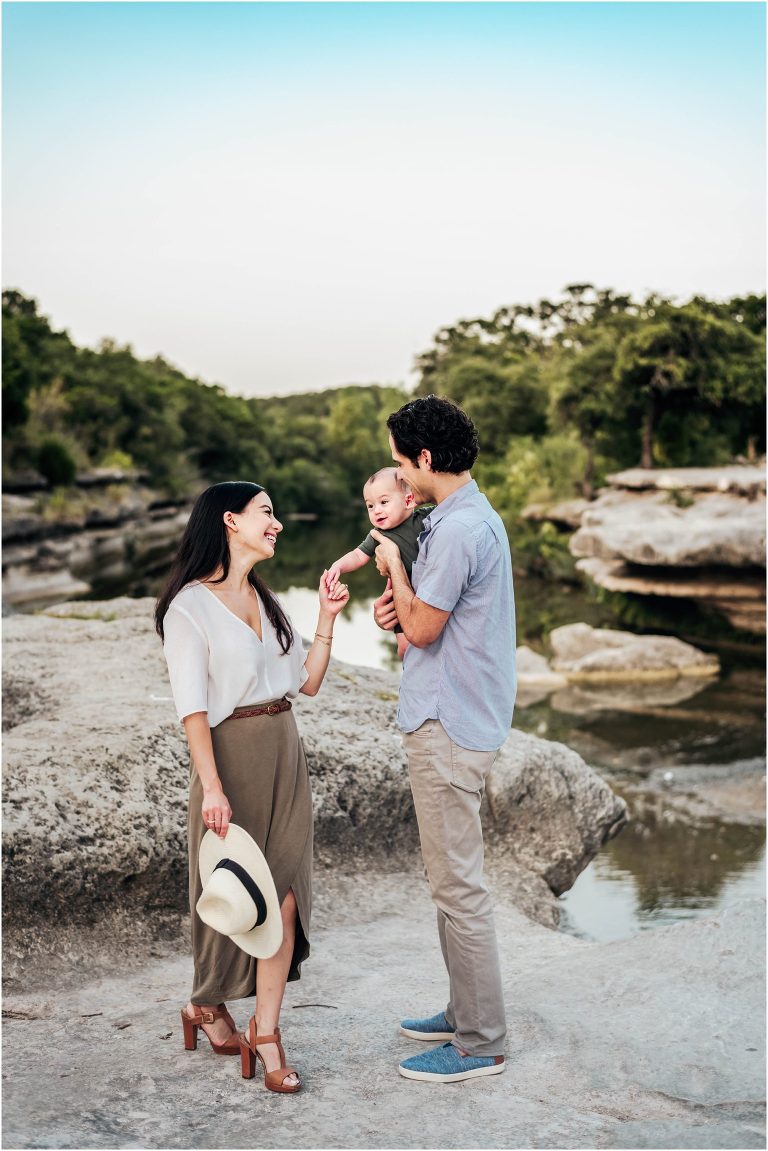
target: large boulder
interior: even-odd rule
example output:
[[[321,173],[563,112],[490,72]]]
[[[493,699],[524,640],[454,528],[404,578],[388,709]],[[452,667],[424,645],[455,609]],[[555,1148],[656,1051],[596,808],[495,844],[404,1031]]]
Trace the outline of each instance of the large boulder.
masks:
[[[618,799],[597,774],[587,768],[579,755],[564,745],[516,732],[502,748],[488,782],[488,801],[496,826],[504,829],[516,862],[543,879],[557,896],[570,889],[579,874],[604,843],[617,834],[627,821],[625,802]]]
[[[600,490],[593,501],[575,500],[559,505],[535,505],[523,511],[526,518],[550,521],[562,529],[578,528],[568,542],[578,569],[598,586],[622,594],[685,599],[725,617],[734,628],[757,634],[765,634],[765,461],[758,466],[737,465],[711,468],[633,469],[607,476],[608,487]]]
[[[629,492],[611,489],[594,502],[581,518],[581,526],[569,542],[573,556],[607,560],[620,559],[639,566],[694,568],[721,567],[739,568],[765,567],[765,497],[753,499],[724,493],[706,493],[677,502],[663,491]]]
[[[172,704],[161,646],[151,627],[152,601],[123,599],[100,603],[69,603],[37,616],[15,616],[6,621],[4,672],[6,711],[3,857],[6,912],[23,904],[26,916],[86,917],[94,902],[137,901],[144,907],[183,907],[186,869],[185,814],[189,767],[186,743]],[[297,700],[296,713],[313,777],[318,849],[396,852],[404,839],[415,842],[412,806],[400,738],[394,726],[398,675],[334,662],[319,696]],[[574,753],[564,747],[512,731],[489,783],[488,826],[521,873],[521,891],[536,889],[543,879],[554,894],[567,889],[603,843],[625,820],[625,803]]]
[[[517,690],[516,707],[525,709],[546,698],[552,691],[566,686],[567,678],[553,671],[546,657],[523,645],[517,648],[516,659],[517,681]]]
[[[657,635],[641,635],[604,628],[596,629],[582,622],[554,628],[549,637],[554,655],[552,669],[565,675],[570,682],[605,682],[674,680],[680,677],[710,677],[719,674],[719,660],[674,637]]]

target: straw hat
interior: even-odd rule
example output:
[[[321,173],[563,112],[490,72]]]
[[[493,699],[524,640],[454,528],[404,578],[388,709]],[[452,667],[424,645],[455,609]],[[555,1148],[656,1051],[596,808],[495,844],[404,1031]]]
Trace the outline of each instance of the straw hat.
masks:
[[[202,921],[217,931],[229,936],[240,948],[256,958],[269,958],[277,952],[283,940],[283,928],[280,908],[274,881],[263,853],[249,834],[238,825],[231,824],[224,840],[210,830],[203,837],[199,852],[199,868],[203,889],[196,908]]]

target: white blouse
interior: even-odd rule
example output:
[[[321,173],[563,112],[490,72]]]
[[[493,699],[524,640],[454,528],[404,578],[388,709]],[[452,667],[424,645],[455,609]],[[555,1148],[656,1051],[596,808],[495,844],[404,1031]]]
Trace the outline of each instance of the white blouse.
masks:
[[[172,600],[164,618],[164,648],[173,696],[179,719],[196,712],[207,712],[210,727],[214,727],[232,714],[236,707],[261,704],[286,696],[294,699],[308,676],[305,666],[306,653],[298,632],[293,628],[294,642],[288,653],[283,653],[275,630],[268,618],[261,597],[257,597],[261,616],[262,641],[251,627],[236,615],[207,587],[196,581],[185,586]]]

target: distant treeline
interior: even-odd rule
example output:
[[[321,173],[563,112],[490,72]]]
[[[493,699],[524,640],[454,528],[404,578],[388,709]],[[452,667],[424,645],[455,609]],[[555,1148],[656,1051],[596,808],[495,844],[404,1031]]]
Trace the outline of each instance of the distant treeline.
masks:
[[[462,321],[437,333],[432,347],[419,356],[417,394],[445,394],[466,408],[478,427],[482,453],[477,475],[511,525],[526,503],[588,493],[609,471],[631,466],[713,465],[765,451],[765,296],[737,297],[723,303],[697,297],[682,305],[652,296],[641,302],[587,285],[571,285],[560,302],[502,308],[489,318]],[[253,478],[268,488],[281,512],[337,512],[357,506],[363,480],[388,459],[384,418],[409,398],[405,391],[387,386],[354,386],[272,399],[243,399],[183,374],[161,358],[140,360],[127,348],[105,339],[97,351],[76,347],[65,332],[54,331],[33,300],[11,290],[3,293],[4,476],[35,468],[54,486],[71,484],[76,472],[102,465],[143,471],[156,491],[172,496],[195,492],[207,483],[230,478]]]

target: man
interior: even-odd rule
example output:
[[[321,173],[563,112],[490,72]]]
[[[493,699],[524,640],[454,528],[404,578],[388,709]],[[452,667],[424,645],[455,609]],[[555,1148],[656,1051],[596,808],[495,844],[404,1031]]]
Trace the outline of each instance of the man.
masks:
[[[392,630],[398,620],[410,645],[405,655],[397,718],[404,741],[425,866],[437,915],[439,936],[450,984],[448,1006],[432,1018],[402,1020],[401,1031],[413,1039],[449,1041],[400,1063],[400,1074],[413,1079],[446,1082],[500,1073],[504,1070],[505,1013],[491,899],[483,878],[483,840],[479,812],[486,778],[510,729],[516,684],[514,603],[510,552],[504,524],[469,474],[479,452],[476,431],[466,414],[452,402],[430,395],[407,404],[388,418],[391,452],[400,477],[411,486],[417,501],[437,504],[423,524],[410,584],[395,543],[375,531],[377,567],[389,577],[388,589],[375,603],[374,614],[379,627]]]

